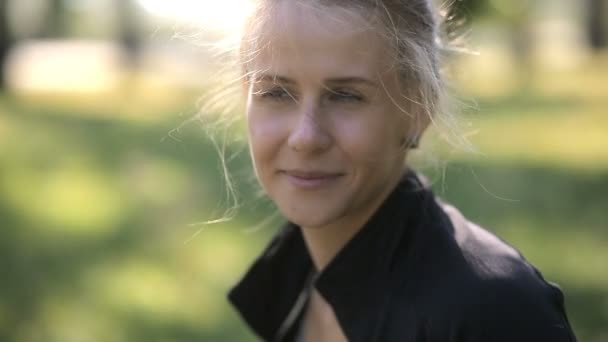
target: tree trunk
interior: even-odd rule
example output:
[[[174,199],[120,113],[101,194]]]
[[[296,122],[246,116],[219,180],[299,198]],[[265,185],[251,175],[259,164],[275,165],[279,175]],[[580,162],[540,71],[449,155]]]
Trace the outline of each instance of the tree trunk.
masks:
[[[604,0],[587,0],[588,18],[588,37],[591,47],[595,50],[606,48],[608,44],[608,1]]]
[[[48,6],[45,20],[45,24],[43,26],[43,32],[40,33],[43,38],[57,38],[64,37],[67,33],[66,10],[66,6],[64,0],[50,0]]]
[[[135,68],[138,64],[141,42],[139,31],[138,20],[134,2],[131,0],[115,0],[115,7],[117,11],[117,15],[119,28],[119,40],[125,52],[125,65],[130,68]]]
[[[6,87],[5,62],[12,44],[12,39],[10,34],[10,30],[8,22],[8,0],[0,0],[0,91],[4,91]]]

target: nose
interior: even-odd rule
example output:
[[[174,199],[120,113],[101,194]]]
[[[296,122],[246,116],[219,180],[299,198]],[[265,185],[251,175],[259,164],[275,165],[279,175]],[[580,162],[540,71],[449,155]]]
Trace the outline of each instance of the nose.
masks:
[[[316,153],[326,150],[331,146],[332,140],[323,124],[318,105],[311,105],[307,106],[304,106],[298,115],[288,138],[288,146],[298,152]]]

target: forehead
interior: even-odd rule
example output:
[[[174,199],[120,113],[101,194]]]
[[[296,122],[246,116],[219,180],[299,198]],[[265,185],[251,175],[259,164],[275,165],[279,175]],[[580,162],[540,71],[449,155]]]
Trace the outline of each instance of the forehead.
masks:
[[[317,6],[298,1],[281,1],[272,10],[258,36],[261,48],[252,60],[250,72],[274,73],[282,76],[312,78],[350,77],[357,76],[372,78],[377,77],[389,69],[392,55],[389,46],[379,33],[379,25],[374,21],[372,16],[365,17],[362,12],[350,8]]]

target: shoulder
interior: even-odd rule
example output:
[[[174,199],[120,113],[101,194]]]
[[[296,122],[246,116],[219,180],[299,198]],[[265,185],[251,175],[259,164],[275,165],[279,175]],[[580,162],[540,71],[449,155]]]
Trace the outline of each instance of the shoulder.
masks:
[[[443,327],[450,331],[457,331],[461,334],[474,336],[483,341],[575,341],[574,336],[568,322],[564,308],[563,295],[558,287],[541,280],[526,276],[509,277],[499,276],[494,278],[478,280],[470,289],[454,302],[456,308],[450,311],[447,317],[439,315],[447,324]]]
[[[562,292],[558,287],[546,281],[538,270],[532,265],[514,248],[500,238],[468,220],[456,208],[438,201],[437,205],[442,218],[436,218],[421,229],[427,231],[422,235],[433,235],[422,240],[414,267],[415,280],[410,280],[401,297],[413,303],[411,314],[416,322],[416,329],[442,341],[575,341],[566,317]],[[467,339],[453,339],[456,335]]]

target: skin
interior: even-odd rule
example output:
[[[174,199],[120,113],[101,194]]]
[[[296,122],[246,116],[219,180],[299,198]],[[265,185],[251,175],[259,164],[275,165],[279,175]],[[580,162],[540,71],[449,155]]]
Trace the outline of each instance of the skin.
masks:
[[[307,247],[317,270],[322,270],[338,252],[366,222],[395,187],[404,172],[405,149],[401,143],[411,135],[423,133],[412,128],[425,126],[414,122],[415,115],[406,115],[400,109],[404,105],[391,100],[400,98],[401,87],[386,42],[361,17],[350,11],[333,7],[317,12],[295,2],[285,1],[276,8],[272,20],[260,37],[268,43],[251,63],[252,74],[247,83],[247,117],[250,149],[257,177],[265,191],[286,218],[301,227]],[[319,294],[313,291],[304,321],[307,341],[346,341],[331,308]]]

